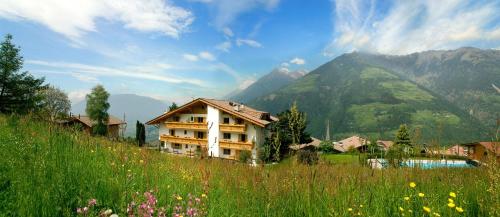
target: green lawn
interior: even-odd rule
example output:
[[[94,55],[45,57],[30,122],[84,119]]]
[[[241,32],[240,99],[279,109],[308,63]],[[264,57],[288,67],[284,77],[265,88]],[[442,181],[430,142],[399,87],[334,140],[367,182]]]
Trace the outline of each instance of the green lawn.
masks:
[[[321,158],[326,161],[335,164],[359,164],[359,159],[358,155],[344,154],[324,154],[320,156],[322,157]]]
[[[135,216],[145,212],[140,207],[150,207],[156,217],[162,213],[168,216],[180,215],[185,216],[194,211],[200,216],[356,216],[384,217],[389,216],[427,216],[438,214],[442,216],[496,216],[492,212],[500,208],[498,167],[441,169],[423,170],[416,168],[373,170],[357,165],[357,156],[341,155],[327,155],[323,157],[333,160],[333,164],[321,162],[313,166],[300,165],[292,157],[279,165],[254,167],[235,162],[212,159],[202,159],[174,156],[136,147],[131,145],[88,136],[79,132],[43,123],[31,118],[10,118],[0,115],[0,195],[0,216],[76,216],[78,208],[89,206],[89,199],[96,199],[96,204],[89,209],[87,216],[96,216],[108,209],[120,216],[128,216],[127,209],[133,210]],[[447,206],[450,192],[457,194],[453,204],[463,209],[462,213]],[[416,182],[416,187],[410,188],[409,182]],[[431,209],[430,215],[425,211],[424,207]],[[421,198],[418,193],[425,193]]]

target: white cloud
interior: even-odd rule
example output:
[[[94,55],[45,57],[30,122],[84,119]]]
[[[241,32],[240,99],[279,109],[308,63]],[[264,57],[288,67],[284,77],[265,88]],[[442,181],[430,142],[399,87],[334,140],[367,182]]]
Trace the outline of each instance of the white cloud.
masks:
[[[227,41],[223,42],[215,46],[216,49],[226,52],[230,52],[229,51],[232,46],[232,43],[230,41]]]
[[[280,64],[282,65],[280,66],[285,67],[289,67],[290,64],[288,62],[284,62]]]
[[[217,59],[214,56],[214,55],[207,51],[203,51],[199,53],[199,57],[206,60],[210,61],[214,61]]]
[[[248,12],[255,9],[259,9],[263,8],[265,10],[270,11],[277,7],[280,1],[281,0],[198,0],[198,1],[207,3],[208,6],[214,9],[216,14],[214,24],[219,28],[226,26],[231,23],[239,16],[244,13]]]
[[[277,69],[279,70],[278,71],[282,73],[288,73],[291,71],[286,67],[281,67]]]
[[[226,27],[225,26],[222,30],[225,36],[229,37],[233,37],[234,35],[234,34],[230,28]]]
[[[81,89],[79,90],[71,91],[68,93],[68,97],[72,104],[75,104],[85,99],[86,95],[90,93],[90,90],[88,89]]]
[[[470,45],[475,41],[492,40],[500,40],[500,26],[492,27],[491,23],[500,18],[500,5],[494,2],[486,3],[458,0],[436,1],[432,0],[414,1],[395,1],[386,14],[375,14],[376,1],[337,0],[334,7],[335,21],[334,26],[335,30],[334,39],[325,49],[325,55],[335,55],[341,52],[357,50],[393,54],[404,54],[432,49],[447,49]]]
[[[119,22],[123,24],[125,28],[132,29],[144,32],[159,32],[172,37],[177,38],[182,33],[186,31],[188,27],[193,21],[194,17],[190,11],[173,5],[170,1],[156,0],[76,0],[69,1],[65,0],[47,0],[43,1],[21,0],[10,1],[8,0],[0,3],[0,17],[17,21],[26,20],[38,23],[46,26],[50,29],[67,37],[78,42],[84,33],[97,31],[96,25],[95,21],[101,19],[114,22]]]
[[[74,72],[70,74],[72,75],[72,76],[81,81],[91,83],[98,83],[99,81],[96,77],[83,74],[79,73],[76,73]]]
[[[194,61],[198,61],[198,56],[191,54],[183,54],[183,58],[189,61],[196,62]]]
[[[293,58],[291,61],[290,59],[290,63],[298,65],[303,65],[305,64],[305,60],[297,57]]]
[[[262,47],[262,45],[258,42],[254,40],[248,39],[242,39],[238,38],[236,41],[236,43],[238,46],[247,45],[253,47]]]
[[[25,63],[32,65],[52,68],[60,72],[69,71],[83,75],[113,77],[126,77],[158,81],[169,83],[179,84],[182,83],[203,86],[203,82],[199,80],[190,78],[180,78],[161,72],[170,66],[166,64],[158,64],[138,66],[133,66],[125,68],[114,68],[82,64],[78,63],[62,62],[51,62],[36,60],[29,60]]]
[[[238,87],[239,90],[243,90],[245,89],[254,83],[255,83],[256,79],[254,78],[249,78],[251,79],[247,79],[241,82]]]

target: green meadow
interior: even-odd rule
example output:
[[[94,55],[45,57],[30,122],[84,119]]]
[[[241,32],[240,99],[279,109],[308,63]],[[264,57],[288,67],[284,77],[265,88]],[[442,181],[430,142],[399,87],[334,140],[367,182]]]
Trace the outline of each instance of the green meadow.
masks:
[[[298,164],[292,156],[279,164],[251,166],[231,161],[180,157],[161,153],[155,150],[142,148],[129,144],[91,137],[74,130],[44,123],[29,117],[14,117],[0,116],[0,216],[70,216],[83,215],[92,216],[116,214],[127,217],[132,211],[134,216],[146,216],[140,206],[146,204],[154,216],[192,216],[195,209],[196,216],[495,216],[500,209],[499,174],[498,166],[494,167],[439,169],[424,170],[416,168],[374,170],[357,164],[357,157],[342,155],[323,156],[317,165],[309,166]],[[78,215],[77,210],[87,206],[88,211]],[[95,198],[95,205],[88,202]]]

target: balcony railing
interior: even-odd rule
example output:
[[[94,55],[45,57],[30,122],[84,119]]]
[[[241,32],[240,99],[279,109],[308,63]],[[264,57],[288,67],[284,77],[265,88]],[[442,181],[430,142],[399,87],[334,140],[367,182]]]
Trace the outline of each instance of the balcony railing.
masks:
[[[244,133],[246,130],[246,125],[242,124],[243,125],[233,124],[220,124],[219,126],[219,130],[222,132],[227,132]]]
[[[186,144],[195,145],[206,146],[208,143],[206,138],[202,139],[196,138],[186,137],[182,137],[167,135],[161,135],[161,140],[164,141],[171,143]]]
[[[246,150],[251,151],[253,147],[253,144],[248,142],[241,142],[225,140],[220,140],[219,143],[219,147],[224,148],[234,149],[239,150]]]
[[[198,130],[202,130],[206,131],[207,129],[207,123],[205,122],[200,123],[196,122],[166,122],[166,127],[169,129],[187,129]]]

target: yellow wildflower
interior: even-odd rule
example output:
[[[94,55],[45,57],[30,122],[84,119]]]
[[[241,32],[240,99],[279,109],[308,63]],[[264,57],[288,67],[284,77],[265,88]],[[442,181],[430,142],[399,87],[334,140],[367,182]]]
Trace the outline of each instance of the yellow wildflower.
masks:
[[[208,196],[206,194],[202,194],[201,196],[202,198],[206,198]]]
[[[361,208],[364,206],[362,204],[358,206]]]
[[[129,169],[126,171],[130,173],[132,171]]]
[[[460,207],[456,207],[457,212],[462,213],[464,210]]]
[[[439,217],[440,217],[440,214],[435,212],[434,211],[433,215]]]
[[[352,208],[348,208],[348,211],[351,212],[354,210]]]
[[[454,200],[450,198],[448,200],[449,203],[454,203]]]
[[[453,203],[448,203],[448,207],[453,208],[455,207],[455,204]]]
[[[409,214],[410,213],[414,212],[412,210],[408,210]]]
[[[402,212],[404,212],[404,208],[400,207],[399,206],[399,210]]]
[[[139,162],[140,162],[141,164],[145,162],[141,159]]]
[[[409,186],[412,188],[415,188],[416,187],[416,183],[414,182],[410,182]]]
[[[424,197],[426,195],[423,193],[419,193],[418,196],[420,197]]]
[[[359,216],[361,216],[361,213],[359,212],[356,214]]]
[[[409,201],[410,199],[411,198],[407,196],[405,197],[404,198],[405,201]]]
[[[182,201],[182,197],[181,196],[177,196],[177,198],[176,199],[180,201],[181,199]]]
[[[451,197],[456,198],[456,193],[452,192],[450,192],[449,195]]]
[[[424,206],[423,209],[425,212],[430,213],[431,211],[432,210],[428,207]]]

